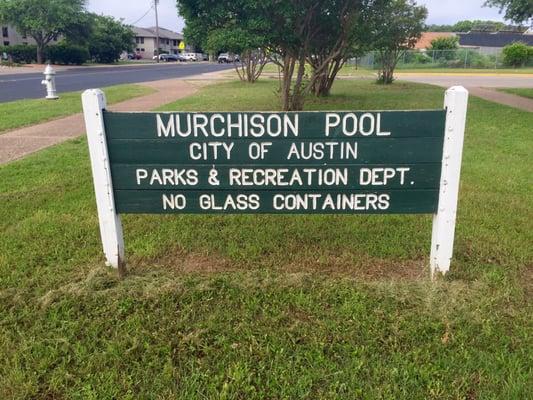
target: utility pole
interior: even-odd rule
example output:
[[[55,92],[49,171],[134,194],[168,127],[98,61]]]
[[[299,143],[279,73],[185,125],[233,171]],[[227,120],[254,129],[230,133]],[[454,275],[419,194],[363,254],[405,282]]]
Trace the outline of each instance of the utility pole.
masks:
[[[158,8],[159,0],[154,0],[155,17],[156,21],[156,46],[157,50],[156,53],[157,57],[156,58],[158,64],[160,61],[160,37],[159,32],[158,13]]]

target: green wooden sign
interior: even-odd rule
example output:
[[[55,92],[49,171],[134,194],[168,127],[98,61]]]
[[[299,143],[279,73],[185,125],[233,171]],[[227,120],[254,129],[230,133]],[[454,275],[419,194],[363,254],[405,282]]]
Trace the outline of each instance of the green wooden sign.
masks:
[[[119,213],[427,213],[433,213],[437,207],[445,121],[445,110],[404,111],[264,113],[126,113],[103,112],[116,208]]]
[[[444,109],[409,111],[250,112],[228,112],[122,113],[106,111],[104,94],[98,90],[89,90],[82,95],[104,250],[110,265],[119,266],[123,255],[122,231],[119,215],[123,213],[190,213],[355,214],[433,213],[436,219],[432,249],[432,269],[447,270],[452,251],[447,241],[453,242],[453,238],[467,94],[463,88],[453,88],[447,91]]]

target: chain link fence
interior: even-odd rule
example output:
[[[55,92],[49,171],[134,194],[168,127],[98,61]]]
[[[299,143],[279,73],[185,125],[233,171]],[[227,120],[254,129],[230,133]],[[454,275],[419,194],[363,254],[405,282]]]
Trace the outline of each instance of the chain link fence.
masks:
[[[399,59],[396,69],[420,69],[443,68],[461,68],[488,69],[509,68],[504,62],[504,58],[501,50],[481,51],[478,49],[461,49],[452,50],[427,50],[425,51],[413,50],[406,51]],[[362,57],[349,60],[348,64],[354,66],[370,69],[378,69],[380,64],[379,56],[379,52],[371,52]],[[533,67],[533,60],[530,60],[528,67]]]

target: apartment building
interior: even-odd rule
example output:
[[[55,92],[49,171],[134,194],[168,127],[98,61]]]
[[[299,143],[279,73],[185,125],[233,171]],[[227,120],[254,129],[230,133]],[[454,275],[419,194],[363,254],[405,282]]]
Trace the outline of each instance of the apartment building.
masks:
[[[31,37],[18,33],[12,26],[8,25],[0,24],[1,30],[0,45],[6,46],[13,45],[21,45],[35,44],[35,41]]]
[[[157,39],[155,27],[146,28],[132,27],[135,34],[135,39],[134,52],[146,59],[150,59],[157,54],[156,50],[157,46],[156,43]],[[185,49],[183,35],[179,33],[163,28],[159,28],[159,53],[178,54],[180,51]]]

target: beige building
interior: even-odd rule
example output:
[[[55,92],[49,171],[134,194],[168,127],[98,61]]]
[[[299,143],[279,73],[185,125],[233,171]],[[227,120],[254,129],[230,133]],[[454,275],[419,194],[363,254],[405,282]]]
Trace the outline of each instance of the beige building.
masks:
[[[15,45],[21,45],[35,44],[35,41],[31,37],[24,35],[18,33],[12,26],[8,25],[1,24],[1,38],[0,45],[6,46]]]
[[[135,34],[135,40],[134,49],[135,53],[140,55],[143,59],[150,59],[157,54],[156,49],[157,45],[156,28],[154,27],[147,28],[133,27],[133,30]],[[164,28],[159,28],[159,45],[160,53],[177,54],[184,49],[183,44],[183,35]]]
[[[31,37],[26,35],[20,34],[15,28],[10,25],[2,24],[0,23],[1,32],[0,33],[0,45],[6,46],[19,45],[34,45],[36,44],[35,40]],[[56,43],[59,38],[54,38],[50,44],[52,45]],[[60,35],[59,39],[61,39]]]

